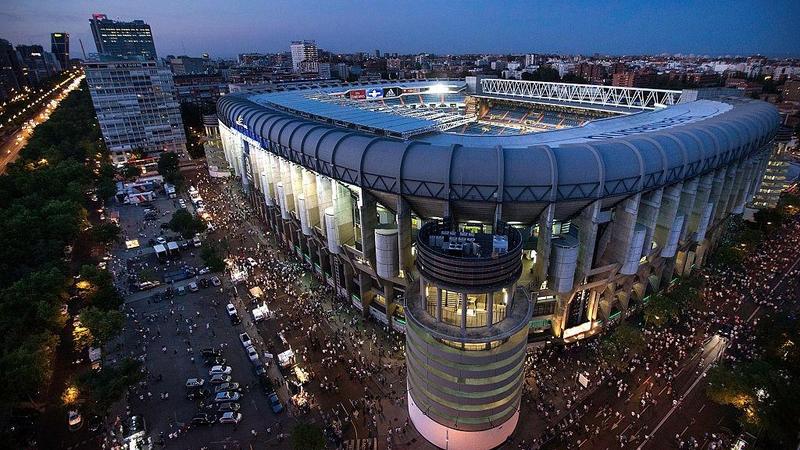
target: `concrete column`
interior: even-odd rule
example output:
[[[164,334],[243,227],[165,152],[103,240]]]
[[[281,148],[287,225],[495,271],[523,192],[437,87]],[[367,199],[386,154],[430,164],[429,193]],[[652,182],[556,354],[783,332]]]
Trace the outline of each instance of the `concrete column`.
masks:
[[[692,208],[688,223],[687,230],[688,236],[697,242],[698,241],[697,232],[703,218],[705,210],[708,208],[709,200],[712,189],[714,174],[710,172],[700,177],[698,181],[697,193]],[[699,240],[701,240],[705,237],[700,237]]]
[[[332,180],[322,175],[316,174],[317,201],[318,205],[319,221],[319,226],[323,235],[327,236],[327,230],[325,224],[325,210],[328,208],[333,207],[332,196]]]
[[[719,210],[721,196],[728,168],[724,167],[716,170],[714,174],[714,180],[713,178],[711,193],[709,197],[709,202],[713,204],[710,226],[713,224],[713,220],[716,215],[716,211]]]
[[[333,207],[329,209],[331,212],[333,222],[332,226],[337,235],[334,238],[337,245],[352,244],[354,241],[353,210],[352,199],[350,190],[345,186],[340,183],[334,181],[332,186],[333,200]],[[328,227],[329,233],[332,227]]]
[[[306,225],[303,229],[303,233],[309,237],[313,234],[312,228],[319,225],[319,219],[320,215],[318,210],[316,178],[315,174],[302,168],[302,182],[304,210],[301,217],[301,224],[305,221]]]
[[[606,250],[606,260],[624,265],[628,259],[628,255],[630,250],[634,232],[637,222],[638,210],[641,198],[641,194],[637,194],[625,200],[615,208],[612,228],[611,240]],[[645,230],[642,226],[642,244],[643,246]]]
[[[554,216],[555,204],[549,204],[542,212],[538,221],[538,231],[535,272],[537,288],[547,277],[547,273],[549,266],[550,255],[551,249],[552,231]]]
[[[467,318],[466,320],[467,315],[466,294],[462,293],[459,293],[459,300],[462,311],[461,312],[461,329],[462,333],[466,333],[466,324]]]
[[[646,228],[645,235],[642,251],[642,256],[646,256],[650,254],[655,233],[664,192],[664,187],[642,195],[641,201],[639,205],[639,209],[637,221]]]
[[[362,189],[360,195],[359,207],[362,253],[364,258],[374,270],[376,266],[375,241],[374,231],[378,225],[377,210],[377,205],[376,198],[371,194]]]
[[[740,167],[737,165],[731,165],[728,169],[720,198],[719,208],[716,209],[715,214],[715,219],[720,220],[728,215],[729,211],[733,208],[729,205],[731,194],[735,187],[737,177],[739,176]]]
[[[437,287],[436,290],[436,320],[441,323],[442,317],[442,294],[441,289]]]
[[[663,250],[666,247],[668,239],[674,227],[682,190],[682,183],[676,183],[665,188],[660,208],[655,231],[655,241],[658,247]],[[681,219],[680,225],[682,226],[683,222]]]
[[[749,196],[750,190],[752,187],[752,179],[755,172],[755,165],[753,160],[748,160],[743,163],[744,169],[744,173],[740,185],[740,189],[738,189],[735,201],[735,205],[733,211],[734,214],[742,214],[744,211],[745,205]]]
[[[598,217],[601,207],[601,202],[597,200],[582,210],[575,222],[578,229],[579,248],[578,259],[578,265],[576,269],[576,276],[578,283],[582,282],[592,268],[592,264],[594,257],[594,252],[596,245],[599,219]]]
[[[410,273],[413,269],[413,263],[412,246],[413,242],[411,209],[409,203],[401,196],[397,196],[397,212],[398,234],[399,261],[400,269],[406,274]]]
[[[689,217],[692,212],[697,194],[699,183],[699,179],[697,177],[684,181],[678,208],[678,215],[684,215],[684,225],[681,230],[680,241],[682,242],[686,240]]]
[[[300,214],[300,198],[304,195],[302,171],[302,166],[293,163],[289,163],[290,171],[290,177],[292,186],[293,198],[293,210],[299,219]]]
[[[494,302],[493,300],[494,296],[494,292],[489,292],[485,295],[487,295],[487,321],[486,326],[492,326],[493,324],[493,310]]]
[[[359,274],[360,296],[363,309],[362,314],[365,318],[368,314],[368,309],[370,305],[374,298],[374,294],[372,291],[373,282],[372,278],[368,275],[361,272]]]

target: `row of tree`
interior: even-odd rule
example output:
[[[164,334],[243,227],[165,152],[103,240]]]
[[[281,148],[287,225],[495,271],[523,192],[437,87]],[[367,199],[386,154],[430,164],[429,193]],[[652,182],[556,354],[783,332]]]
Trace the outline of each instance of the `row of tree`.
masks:
[[[0,423],[20,404],[35,405],[37,399],[42,399],[53,373],[55,355],[67,317],[63,309],[72,298],[75,309],[81,309],[80,320],[89,331],[86,344],[99,345],[116,335],[122,328],[123,316],[119,311],[121,300],[109,272],[97,268],[93,249],[118,239],[119,229],[115,224],[105,223],[92,227],[89,214],[97,207],[87,199],[95,191],[100,198],[115,193],[115,171],[108,163],[88,89],[85,83],[63,100],[48,120],[37,127],[16,162],[9,166],[6,174],[0,177],[0,307],[0,367],[4,368],[4,380],[0,387]]]

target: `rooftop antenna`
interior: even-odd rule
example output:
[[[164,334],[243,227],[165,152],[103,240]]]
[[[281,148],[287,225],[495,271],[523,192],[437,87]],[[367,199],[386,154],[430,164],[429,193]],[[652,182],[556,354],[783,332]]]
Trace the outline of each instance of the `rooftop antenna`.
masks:
[[[81,49],[83,55],[83,59],[85,60],[87,59],[83,43],[82,44],[82,39],[79,38],[79,41]]]

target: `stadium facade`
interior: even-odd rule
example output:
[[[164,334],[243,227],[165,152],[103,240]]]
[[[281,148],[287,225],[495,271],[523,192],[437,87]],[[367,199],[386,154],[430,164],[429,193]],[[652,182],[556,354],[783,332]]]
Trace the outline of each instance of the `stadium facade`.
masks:
[[[759,188],[779,121],[777,111],[767,103],[731,96],[726,91],[672,91],[472,78],[462,80],[389,81],[370,84],[318,84],[222,97],[218,103],[220,133],[226,157],[252,202],[277,238],[363,313],[372,316],[406,335],[408,410],[414,425],[427,440],[442,448],[493,448],[505,441],[517,425],[519,414],[526,345],[539,340],[571,341],[593,335],[644,303],[650,294],[702,264],[721,230],[720,223],[731,214],[740,214]]]

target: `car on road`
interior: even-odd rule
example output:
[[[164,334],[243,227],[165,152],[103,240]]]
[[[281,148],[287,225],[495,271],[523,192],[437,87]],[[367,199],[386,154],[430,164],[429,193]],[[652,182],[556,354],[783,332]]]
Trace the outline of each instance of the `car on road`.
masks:
[[[205,380],[201,378],[188,378],[185,384],[187,388],[198,388],[203,386],[205,382]]]
[[[269,400],[270,406],[272,410],[275,414],[277,414],[281,413],[284,409],[284,408],[277,395],[274,391],[268,396]]]
[[[235,402],[239,401],[242,397],[241,393],[235,392],[225,391],[227,392],[221,392],[216,394],[214,401],[216,403],[231,402]]]
[[[157,238],[156,236],[156,242],[159,244],[166,244],[167,240],[162,236],[158,236]]]
[[[215,393],[227,391],[241,391],[240,384],[235,382],[230,382],[228,383],[224,383],[216,386],[215,389]]]
[[[253,345],[251,340],[249,336],[246,332],[239,334],[240,341],[245,348],[249,347]]]
[[[204,413],[198,413],[192,417],[191,422],[192,425],[211,425],[216,422],[216,417],[210,414]]]
[[[191,282],[188,286],[189,291],[195,293],[193,292],[198,292],[199,290],[198,284],[195,282]]]
[[[211,282],[213,286],[217,287],[221,285],[221,281],[218,276],[214,276],[211,278]]]
[[[217,365],[212,367],[209,371],[209,375],[212,376],[217,374],[221,374],[228,375],[232,372],[232,368],[230,366],[222,365]]]
[[[240,403],[227,402],[219,404],[218,411],[221,412],[234,412],[239,410],[240,408]]]
[[[237,313],[237,311],[235,307],[232,303],[228,303],[226,306],[226,310],[228,315],[230,316],[238,314]]]
[[[209,382],[212,384],[218,384],[227,383],[231,381],[231,376],[226,374],[215,374],[210,377]]]
[[[238,424],[242,418],[242,414],[237,412],[225,412],[221,414],[219,419],[219,423],[223,423]]]
[[[255,267],[258,265],[256,261],[251,257],[248,257],[246,260],[250,267]]]
[[[251,362],[255,362],[259,361],[259,357],[258,353],[253,346],[249,346],[251,347],[246,347],[246,349],[245,350]]]

